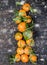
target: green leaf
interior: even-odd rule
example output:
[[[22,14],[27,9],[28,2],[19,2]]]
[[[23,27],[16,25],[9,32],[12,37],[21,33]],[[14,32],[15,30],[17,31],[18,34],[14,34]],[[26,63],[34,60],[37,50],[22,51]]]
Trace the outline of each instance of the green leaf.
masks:
[[[23,17],[23,21],[28,21],[26,20],[30,19],[32,18]]]
[[[29,28],[28,24],[26,22],[26,28]]]
[[[26,21],[28,18],[27,17],[23,17],[23,21]]]
[[[30,7],[30,10],[33,14],[34,12],[34,11],[32,7]]]
[[[32,9],[34,8],[30,7],[30,11],[33,13],[37,13],[37,9]]]
[[[10,55],[9,60],[11,65],[12,64],[14,63],[14,59],[15,59],[14,55]]]
[[[37,65],[37,63],[32,61],[32,64]]]
[[[16,2],[16,5],[21,5],[21,3],[20,2]]]
[[[12,20],[14,21],[21,20],[21,18],[19,17],[17,17]]]
[[[14,63],[14,58],[10,58],[10,64]]]
[[[17,19],[18,18],[14,18],[13,21],[16,21]]]
[[[27,31],[23,32],[24,39],[27,40],[31,38],[32,38],[33,34],[31,30],[25,30]]]
[[[14,15],[16,16],[20,15],[19,14],[18,10],[14,10]]]
[[[33,21],[28,25],[30,26],[34,26],[34,22]]]
[[[30,30],[35,26],[32,26],[28,28],[25,30]]]

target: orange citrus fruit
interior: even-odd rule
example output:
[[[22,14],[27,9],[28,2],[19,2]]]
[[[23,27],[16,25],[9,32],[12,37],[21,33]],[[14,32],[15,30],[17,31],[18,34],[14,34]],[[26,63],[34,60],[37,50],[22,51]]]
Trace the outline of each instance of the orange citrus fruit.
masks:
[[[26,39],[26,44],[30,46],[34,46],[34,40],[32,39],[28,39],[27,41]]]
[[[29,59],[28,55],[24,54],[22,54],[21,57],[21,61],[25,63],[29,61]]]
[[[35,55],[30,55],[29,57],[31,62],[36,62],[37,60],[37,56]]]
[[[26,16],[27,19],[26,20],[25,19],[26,23],[30,23],[32,20],[30,16]]]
[[[19,40],[17,44],[19,46],[17,47],[22,47],[22,48],[26,46],[24,45],[26,45],[24,40]]]
[[[26,11],[22,9],[23,10],[19,10],[19,16],[26,16]]]
[[[25,53],[24,52],[23,48],[19,48],[21,47],[17,48],[17,53],[21,55],[21,54]]]
[[[20,61],[20,56],[21,55],[17,54],[15,56],[15,61],[18,62]]]
[[[27,46],[24,48],[24,53],[28,55],[29,55],[31,51],[30,52],[31,47]]]
[[[25,22],[21,22],[18,26],[18,30],[21,32],[24,32],[26,29],[26,23]]]
[[[17,32],[15,35],[15,39],[17,40],[21,40],[23,36],[22,35],[20,32]]]
[[[30,9],[30,4],[29,3],[25,3],[22,7],[25,11],[29,11]]]

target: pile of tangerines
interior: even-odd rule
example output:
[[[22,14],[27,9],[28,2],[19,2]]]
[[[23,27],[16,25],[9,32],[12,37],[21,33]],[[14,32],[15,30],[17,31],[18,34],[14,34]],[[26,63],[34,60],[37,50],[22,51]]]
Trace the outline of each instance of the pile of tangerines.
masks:
[[[18,32],[14,35],[14,37],[17,42],[17,47],[18,47],[16,51],[15,58],[14,57],[15,62],[17,62],[21,61],[25,63],[29,61],[33,63],[37,62],[37,57],[34,52],[32,46],[34,46],[33,32],[30,28],[33,26],[29,27],[31,26],[28,25],[33,23],[31,16],[30,16],[26,14],[30,11],[30,7],[31,7],[29,3],[25,3],[22,7],[21,10],[18,11],[18,15],[13,19],[17,25]]]

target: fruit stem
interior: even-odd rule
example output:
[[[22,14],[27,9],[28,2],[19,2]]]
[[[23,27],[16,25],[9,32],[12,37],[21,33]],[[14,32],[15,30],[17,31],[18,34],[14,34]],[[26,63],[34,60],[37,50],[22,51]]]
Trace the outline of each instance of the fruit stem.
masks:
[[[32,26],[26,29],[26,30],[31,29],[35,26],[33,24]]]

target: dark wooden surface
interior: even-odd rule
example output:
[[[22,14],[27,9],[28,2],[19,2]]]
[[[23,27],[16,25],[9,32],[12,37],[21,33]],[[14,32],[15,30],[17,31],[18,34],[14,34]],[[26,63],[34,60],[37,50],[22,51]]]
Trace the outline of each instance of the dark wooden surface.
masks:
[[[14,34],[17,30],[16,26],[17,27],[15,23],[14,23],[12,19],[13,19],[14,16],[13,13],[7,12],[11,10],[11,11],[15,9],[15,8],[18,9],[16,8],[20,9],[16,6],[15,7],[15,2],[18,0],[0,0],[0,65],[12,65],[9,63],[9,59],[8,59],[10,54],[14,54],[15,52],[15,50],[17,46],[16,47],[16,42],[13,37]],[[26,0],[26,2],[29,2],[33,8],[37,8],[38,10],[38,14],[34,14],[30,13],[32,14],[28,13],[31,15],[32,15],[35,23],[36,24],[40,25],[37,27],[35,27],[35,35],[34,33],[35,39],[35,45],[34,49],[36,54],[38,57],[38,61],[37,65],[47,65],[47,0]],[[12,64],[13,65],[33,65],[29,62],[30,63],[24,63],[21,62]]]

